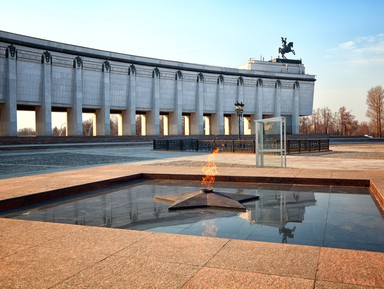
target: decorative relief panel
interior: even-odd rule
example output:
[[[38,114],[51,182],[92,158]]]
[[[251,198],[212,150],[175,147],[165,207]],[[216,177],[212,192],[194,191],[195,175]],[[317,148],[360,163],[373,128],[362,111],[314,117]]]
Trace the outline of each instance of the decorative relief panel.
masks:
[[[102,66],[102,71],[105,72],[110,72],[111,70],[111,66],[108,60],[104,61],[104,62]]]
[[[182,80],[183,79],[183,75],[181,71],[179,69],[176,73],[175,78],[175,80]]]
[[[223,84],[224,82],[224,78],[222,74],[221,73],[218,77],[217,82],[217,84]]]
[[[160,78],[160,70],[156,67],[155,69],[154,67],[152,74],[152,78]]]
[[[80,56],[77,56],[73,61],[73,68],[83,68],[83,62]]]
[[[204,82],[204,75],[200,72],[199,74],[198,72],[197,78],[197,82]]]
[[[6,58],[10,57],[12,58],[16,57],[17,59],[17,52],[16,48],[12,43],[6,50]]]
[[[128,75],[136,75],[136,69],[135,65],[131,64],[128,69]]]
[[[44,51],[41,57],[41,63],[51,63],[52,65],[52,57],[50,53],[46,50],[45,53]]]

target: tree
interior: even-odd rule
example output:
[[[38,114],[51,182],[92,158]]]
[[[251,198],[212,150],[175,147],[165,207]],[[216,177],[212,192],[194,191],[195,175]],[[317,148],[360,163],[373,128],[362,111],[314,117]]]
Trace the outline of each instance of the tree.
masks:
[[[21,128],[23,129],[19,129],[17,134],[19,135],[17,136],[36,136],[36,131],[32,128]]]
[[[110,119],[110,135],[113,136],[118,136],[118,118],[116,116],[112,116]]]
[[[340,124],[339,130],[341,135],[353,135],[357,129],[358,122],[355,120],[355,116],[351,114],[351,111],[347,111],[346,107],[343,106],[339,108],[338,114],[339,126]]]
[[[310,116],[301,116],[299,120],[299,125],[300,133],[303,134],[310,134]]]
[[[374,87],[369,90],[367,96],[366,103],[368,106],[367,110],[366,115],[369,118],[374,132],[377,137],[382,137],[382,123],[384,119],[384,92],[383,87],[379,85]]]
[[[363,122],[360,123],[356,132],[357,135],[370,135],[369,123],[368,125],[368,123],[363,121]]]
[[[320,111],[322,119],[323,133],[325,134],[329,134],[332,129],[333,124],[334,125],[333,121],[334,123],[332,112],[330,108],[329,107],[325,107],[321,109],[320,110]]]
[[[60,135],[60,131],[57,127],[56,125],[52,130],[52,136],[59,136]]]
[[[317,108],[317,109],[313,111],[312,117],[313,127],[313,133],[318,134],[316,133],[320,133],[320,123],[321,113],[319,108]]]
[[[60,127],[62,128],[58,128],[56,125],[52,130],[52,136],[66,136],[66,127],[64,124]]]
[[[83,136],[93,136],[93,119],[91,118],[82,122],[82,126]]]
[[[351,111],[347,111],[347,108],[343,106],[339,108],[338,112],[333,112],[330,108],[326,107],[322,108],[318,108],[314,110],[312,116],[304,116],[300,117],[300,133],[303,134],[336,134],[349,136],[354,135],[369,135],[370,129],[367,123],[363,122],[359,123],[355,118]]]

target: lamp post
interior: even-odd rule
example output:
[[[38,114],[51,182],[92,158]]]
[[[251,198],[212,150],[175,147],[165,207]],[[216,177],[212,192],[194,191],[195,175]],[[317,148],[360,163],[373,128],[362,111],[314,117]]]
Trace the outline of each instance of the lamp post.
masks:
[[[239,141],[241,138],[240,133],[241,135],[241,129],[240,131],[241,123],[241,118],[243,117],[244,105],[241,101],[240,104],[237,100],[235,104],[235,110],[238,117],[239,130],[238,131],[238,137]]]

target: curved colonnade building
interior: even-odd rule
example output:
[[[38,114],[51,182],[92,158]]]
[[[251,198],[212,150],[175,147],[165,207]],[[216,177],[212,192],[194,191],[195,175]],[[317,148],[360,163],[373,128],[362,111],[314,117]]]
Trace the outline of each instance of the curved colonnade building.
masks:
[[[287,133],[299,134],[299,116],[312,115],[315,76],[306,74],[304,66],[299,60],[275,59],[268,61],[258,61],[251,59],[243,66],[238,68],[228,68],[171,61],[110,52],[76,46],[0,31],[0,136],[17,136],[17,110],[29,110],[35,112],[37,135],[48,136],[52,134],[52,112],[65,112],[67,116],[67,135],[82,135],[83,113],[91,113],[95,116],[94,135],[110,135],[110,114],[119,115],[119,130],[121,135],[220,135],[241,133],[250,134],[254,133],[254,120],[276,116],[285,116],[287,120]],[[233,107],[236,101],[244,103],[244,118],[239,120]]]

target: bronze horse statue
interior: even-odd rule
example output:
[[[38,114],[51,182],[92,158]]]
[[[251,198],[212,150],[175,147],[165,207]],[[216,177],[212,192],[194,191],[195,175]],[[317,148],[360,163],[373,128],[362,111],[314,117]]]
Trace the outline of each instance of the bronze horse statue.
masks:
[[[289,42],[288,45],[283,45],[282,49],[280,46],[278,51],[282,56],[283,59],[287,58],[283,55],[286,53],[292,52],[295,56],[295,52],[292,48],[293,46],[293,42]]]

